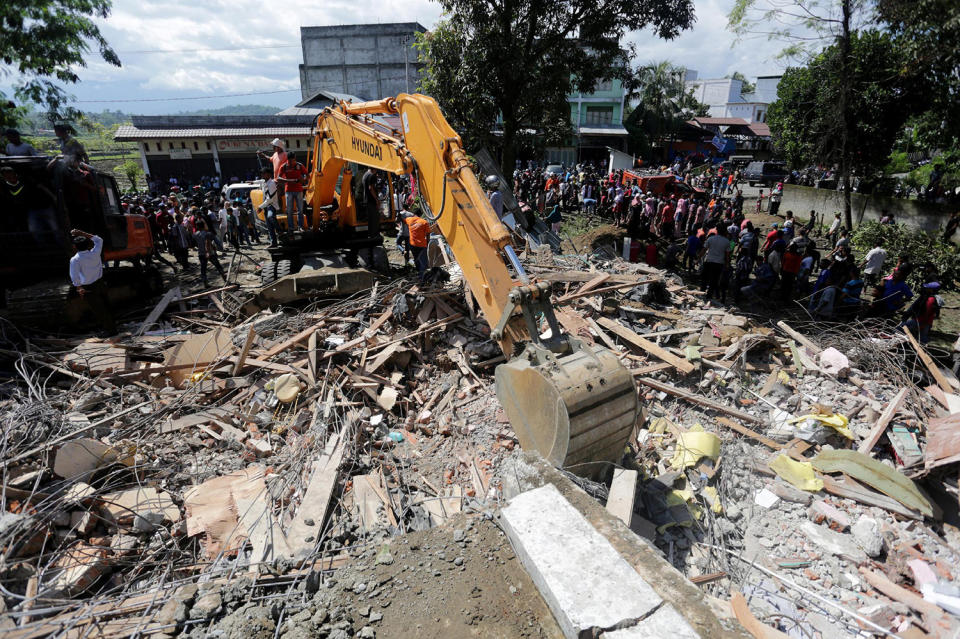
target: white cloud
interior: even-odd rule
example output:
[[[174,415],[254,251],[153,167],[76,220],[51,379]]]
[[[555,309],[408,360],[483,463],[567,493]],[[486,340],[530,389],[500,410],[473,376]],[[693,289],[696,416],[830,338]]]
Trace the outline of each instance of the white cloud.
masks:
[[[295,93],[191,101],[98,103],[93,100],[157,99],[260,92],[299,88],[297,67],[302,61],[299,27],[372,22],[419,22],[430,29],[441,16],[441,6],[433,0],[402,0],[385,3],[380,0],[330,0],[317,5],[316,0],[287,0],[282,6],[265,4],[260,0],[115,0],[112,15],[101,23],[104,34],[124,63],[120,70],[91,57],[88,67],[77,70],[83,82],[67,89],[88,109],[117,108],[132,112],[159,113],[245,102],[289,106],[300,97]],[[701,77],[717,77],[739,70],[749,77],[780,72],[783,66],[772,59],[777,44],[754,40],[730,46],[735,37],[726,30],[726,15],[735,0],[696,0],[697,21],[694,28],[672,41],[663,41],[647,31],[631,33],[625,40],[636,44],[636,64],[663,59],[698,71]],[[136,53],[132,52],[172,48],[179,53]],[[197,51],[197,49],[241,48],[234,51]],[[255,48],[282,45],[290,48]]]

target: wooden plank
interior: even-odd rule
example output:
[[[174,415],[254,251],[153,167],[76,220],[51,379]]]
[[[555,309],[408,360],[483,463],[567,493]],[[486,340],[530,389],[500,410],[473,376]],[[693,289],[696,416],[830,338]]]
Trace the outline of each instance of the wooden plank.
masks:
[[[609,348],[615,353],[620,354],[621,352],[617,345],[613,340],[596,322],[593,318],[588,317],[584,319],[588,325],[604,343]]]
[[[279,344],[272,347],[264,354],[256,358],[261,361],[268,360],[278,354],[288,349],[299,342],[309,338],[310,335],[319,329],[325,324],[326,320],[320,320],[320,321],[306,329],[303,330]]]
[[[844,476],[842,480],[833,477],[829,475],[821,474],[820,477],[824,484],[824,490],[828,493],[840,497],[851,499],[863,504],[878,507],[911,519],[922,520],[923,515],[906,507],[899,502],[878,492],[872,490],[860,484],[851,478]]]
[[[660,382],[651,378],[642,377],[637,380],[641,384],[672,395],[710,409],[732,416],[743,421],[759,424],[764,424],[763,420],[753,415],[725,406],[671,385]]]
[[[859,571],[869,584],[888,597],[912,608],[933,620],[939,619],[945,612],[935,604],[927,601],[921,596],[894,583],[883,574],[860,566]]]
[[[657,372],[671,368],[673,365],[663,362],[642,367],[631,371],[632,375],[636,377],[647,375],[651,373]]]
[[[638,477],[638,471],[615,468],[606,505],[606,510],[629,526],[632,519],[636,494],[636,485]]]
[[[585,318],[578,314],[567,309],[559,308],[555,308],[555,315],[562,328],[570,335],[586,340],[593,344],[593,337],[589,331],[590,327],[589,318]]]
[[[885,432],[887,427],[907,395],[910,387],[904,387],[899,392],[887,405],[876,423],[868,435],[863,441],[858,448],[858,452],[869,455],[874,447]]]
[[[365,368],[361,365],[362,372],[368,373],[372,373],[379,369],[400,347],[400,343],[394,343],[380,352]]]
[[[910,331],[908,327],[903,327],[903,331],[906,335],[909,341],[925,366],[937,384],[945,394],[951,394],[955,391],[939,368],[922,346],[916,340]]]
[[[775,366],[771,371],[762,388],[758,394],[760,397],[764,397],[771,392],[777,381],[781,370],[779,366]]]
[[[177,286],[168,290],[142,323],[137,331],[136,335],[143,335],[144,332],[157,321],[172,301],[179,299],[182,301],[180,288]]]
[[[633,331],[616,322],[604,317],[600,317],[596,322],[600,325],[639,348],[664,361],[671,364],[678,370],[687,374],[693,371],[695,367],[692,363],[676,356],[654,343],[642,337]]]
[[[318,331],[313,331],[308,338],[308,371],[310,374],[312,383],[316,384],[318,372],[317,358],[318,338]]]
[[[745,598],[739,591],[735,591],[732,596],[731,601],[731,605],[735,616],[742,626],[756,639],[789,639],[788,635],[771,626],[765,624],[758,620],[751,612]]]
[[[538,280],[548,282],[553,282],[586,283],[595,278],[596,274],[584,271],[564,271],[553,273],[537,273],[534,277]],[[628,283],[637,284],[643,279],[648,279],[644,276],[627,274],[612,274],[606,281],[614,283]]]
[[[650,309],[646,309],[622,304],[620,307],[622,310],[644,316],[650,316],[673,321],[679,321],[683,319],[682,315],[675,313],[671,313]]]
[[[329,508],[333,492],[336,486],[339,474],[339,467],[343,457],[344,445],[342,434],[331,436],[323,451],[314,462],[308,484],[294,519],[287,531],[288,545],[295,556],[301,551],[312,551],[316,543],[304,541],[310,537],[319,539]],[[306,520],[312,520],[313,526],[307,526]]]
[[[252,345],[255,334],[254,326],[251,324],[248,329],[248,333],[240,354],[232,369],[232,376],[235,377],[239,375],[243,367]]]
[[[760,442],[774,450],[781,450],[785,448],[784,445],[731,420],[719,416],[715,421],[737,432],[752,438]]]
[[[777,326],[797,342],[799,343],[809,350],[815,355],[820,353],[822,349],[812,341],[791,327],[784,321],[778,321]]]

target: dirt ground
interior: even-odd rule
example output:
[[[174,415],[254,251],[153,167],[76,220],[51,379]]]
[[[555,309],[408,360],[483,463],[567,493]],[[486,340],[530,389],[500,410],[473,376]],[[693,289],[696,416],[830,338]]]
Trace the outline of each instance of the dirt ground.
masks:
[[[348,611],[356,630],[367,624],[375,628],[377,639],[441,639],[473,637],[492,639],[534,638],[559,639],[562,634],[545,603],[514,553],[505,535],[486,514],[470,516],[460,515],[443,526],[398,537],[379,547],[370,550],[363,557],[335,575],[335,583],[324,598],[329,608],[341,607]]]

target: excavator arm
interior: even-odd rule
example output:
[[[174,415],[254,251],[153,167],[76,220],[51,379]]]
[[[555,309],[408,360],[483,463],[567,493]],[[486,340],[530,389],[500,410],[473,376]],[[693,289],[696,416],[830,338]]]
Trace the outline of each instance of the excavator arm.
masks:
[[[588,346],[560,331],[551,305],[549,284],[530,282],[512,248],[510,234],[495,213],[472,168],[459,136],[447,123],[435,101],[429,96],[402,94],[394,98],[328,108],[318,117],[313,146],[313,164],[307,196],[315,212],[334,203],[336,182],[345,163],[354,162],[396,174],[411,174],[427,211],[420,213],[444,235],[455,257],[508,362],[496,368],[497,395],[524,448],[537,450],[557,466],[568,467],[579,474],[596,475],[608,468],[595,462],[619,461],[639,411],[633,378],[614,354],[604,348]],[[399,116],[402,131],[387,131],[369,117],[377,115]],[[540,335],[540,317],[545,318],[550,329],[544,337]],[[341,186],[340,209],[350,197]],[[515,358],[516,344],[526,343],[523,352]],[[506,265],[510,262],[520,281],[515,281]]]

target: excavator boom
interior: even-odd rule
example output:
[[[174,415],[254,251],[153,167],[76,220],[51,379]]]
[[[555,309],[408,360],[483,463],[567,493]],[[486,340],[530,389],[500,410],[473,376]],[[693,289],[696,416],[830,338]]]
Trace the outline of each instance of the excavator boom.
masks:
[[[562,334],[552,311],[549,285],[529,281],[511,245],[511,234],[498,218],[473,171],[460,137],[448,124],[435,101],[426,95],[402,94],[394,98],[354,104],[344,102],[317,117],[307,199],[313,205],[315,226],[319,217],[316,212],[334,203],[337,179],[346,162],[354,162],[396,174],[411,174],[427,210],[420,213],[442,233],[455,257],[508,362],[496,368],[497,395],[524,448],[538,451],[559,467],[569,467],[579,474],[594,475],[608,467],[598,462],[619,462],[639,411],[633,378],[614,354],[603,348],[586,346],[571,336]],[[402,131],[387,131],[369,116],[399,116]],[[343,201],[351,196],[342,192],[339,208],[353,209]],[[541,336],[541,317],[549,324],[547,334]],[[515,281],[506,263],[511,263],[519,281]],[[515,356],[520,344],[526,345],[520,355]]]

